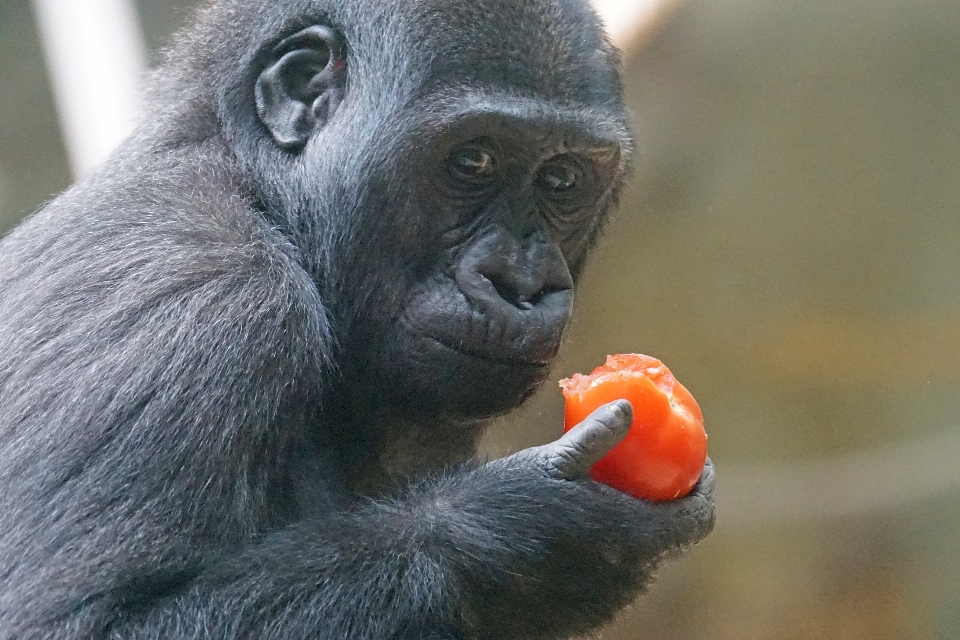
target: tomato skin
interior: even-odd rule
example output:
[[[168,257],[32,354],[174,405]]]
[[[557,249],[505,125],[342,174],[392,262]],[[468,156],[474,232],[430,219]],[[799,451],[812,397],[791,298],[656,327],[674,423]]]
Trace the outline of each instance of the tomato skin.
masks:
[[[688,390],[679,383],[662,361],[640,354],[609,355],[606,362],[588,375],[576,374],[560,382],[566,401],[565,432],[577,425],[599,406],[618,399],[627,399],[633,407],[634,418],[628,435],[591,469],[591,477],[595,480],[638,498],[656,502],[674,499],[687,495],[698,481],[705,463],[707,438],[700,408]]]

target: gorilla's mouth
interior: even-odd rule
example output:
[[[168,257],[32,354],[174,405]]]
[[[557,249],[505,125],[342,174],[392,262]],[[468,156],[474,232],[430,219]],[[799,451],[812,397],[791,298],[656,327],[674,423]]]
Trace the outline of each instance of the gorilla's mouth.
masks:
[[[532,369],[542,369],[550,365],[557,355],[572,306],[572,289],[544,292],[536,301],[524,306],[510,304],[497,294],[491,283],[482,296],[475,291],[464,292],[453,280],[438,279],[427,289],[414,296],[400,317],[400,335],[414,336],[421,346],[437,354],[450,354],[494,365]],[[444,304],[436,304],[439,298]]]
[[[439,337],[424,334],[425,339],[441,349],[447,350],[479,360],[502,366],[517,367],[544,368],[550,365],[554,359],[557,352],[557,348],[549,355],[526,356],[522,354],[514,353],[507,349],[495,351],[491,349],[478,349],[469,347],[461,342],[459,343]]]

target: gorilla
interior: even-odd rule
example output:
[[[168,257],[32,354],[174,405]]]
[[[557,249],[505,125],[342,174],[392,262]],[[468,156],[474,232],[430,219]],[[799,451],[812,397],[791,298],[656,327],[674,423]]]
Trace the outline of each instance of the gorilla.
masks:
[[[589,480],[588,468],[623,437],[632,411],[627,401],[610,403],[558,441],[488,462],[477,460],[477,441],[489,419],[519,406],[547,376],[571,310],[574,285],[628,174],[631,143],[615,52],[586,0],[214,0],[199,11],[196,26],[180,35],[147,89],[144,123],[102,168],[32,216],[0,242],[0,639],[347,639],[434,640],[566,638],[594,631],[643,590],[661,561],[707,536],[714,523],[712,464],[688,498],[657,504],[635,499]]]

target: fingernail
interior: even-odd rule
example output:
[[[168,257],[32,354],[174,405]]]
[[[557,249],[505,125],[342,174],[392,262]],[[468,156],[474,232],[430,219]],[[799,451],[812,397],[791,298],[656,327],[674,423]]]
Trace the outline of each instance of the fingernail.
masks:
[[[625,418],[632,415],[632,405],[627,399],[621,399],[613,402],[611,409],[620,417]]]

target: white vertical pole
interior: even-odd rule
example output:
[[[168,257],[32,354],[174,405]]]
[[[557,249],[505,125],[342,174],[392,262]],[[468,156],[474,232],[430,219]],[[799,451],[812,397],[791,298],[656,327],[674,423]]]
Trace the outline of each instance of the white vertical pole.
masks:
[[[139,106],[141,76],[146,68],[146,54],[136,12],[130,0],[32,0],[70,162],[75,179],[81,177],[99,165],[130,132],[135,124]]]
[[[679,4],[681,0],[592,0],[594,7],[600,15],[614,44],[620,48],[627,51],[636,46]]]

